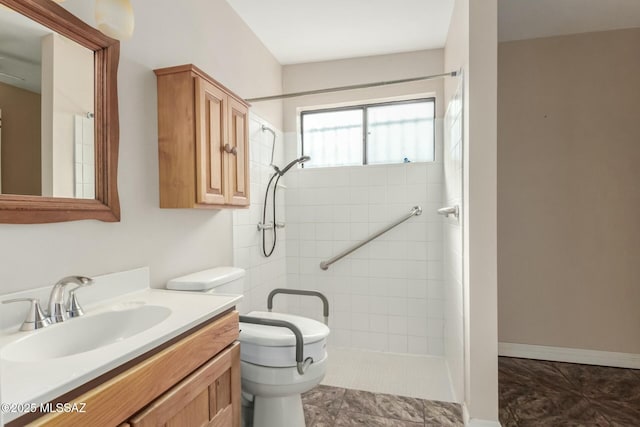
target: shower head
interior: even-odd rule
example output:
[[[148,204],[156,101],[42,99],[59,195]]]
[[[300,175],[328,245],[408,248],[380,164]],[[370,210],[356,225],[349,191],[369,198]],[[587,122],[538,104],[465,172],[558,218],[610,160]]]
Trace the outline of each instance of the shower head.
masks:
[[[276,166],[274,164],[274,168],[279,175],[282,176],[297,163],[303,163],[310,160],[310,156],[303,156],[299,158],[292,161],[288,164],[281,170]]]

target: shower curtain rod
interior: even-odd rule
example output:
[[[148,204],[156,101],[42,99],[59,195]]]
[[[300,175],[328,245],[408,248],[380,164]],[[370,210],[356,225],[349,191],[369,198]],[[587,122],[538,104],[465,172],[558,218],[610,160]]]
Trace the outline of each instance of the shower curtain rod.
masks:
[[[256,102],[290,98],[308,95],[320,94],[334,92],[366,88],[383,86],[425,80],[429,80],[447,77],[455,77],[459,75],[459,70],[445,73],[427,76],[418,77],[395,80],[353,85],[314,90],[270,96],[246,99],[247,102]]]

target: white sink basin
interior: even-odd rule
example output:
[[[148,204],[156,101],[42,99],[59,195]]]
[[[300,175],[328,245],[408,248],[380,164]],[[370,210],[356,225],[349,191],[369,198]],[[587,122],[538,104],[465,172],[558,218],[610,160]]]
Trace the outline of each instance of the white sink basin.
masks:
[[[53,325],[13,342],[4,347],[0,354],[0,358],[8,361],[23,362],[35,362],[61,358],[94,350],[121,341],[155,326],[167,318],[173,312],[167,307],[155,305],[137,305],[133,304],[93,315],[71,319],[63,323]]]

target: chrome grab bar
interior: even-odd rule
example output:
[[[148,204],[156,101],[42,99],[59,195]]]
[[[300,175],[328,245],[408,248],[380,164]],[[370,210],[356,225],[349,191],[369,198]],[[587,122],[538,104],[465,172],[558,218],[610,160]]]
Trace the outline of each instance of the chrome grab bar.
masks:
[[[295,342],[296,362],[297,370],[300,375],[303,375],[310,364],[313,363],[313,358],[309,357],[304,360],[304,342],[302,333],[298,327],[291,323],[283,320],[267,319],[260,318],[249,316],[239,315],[239,323],[247,323],[268,326],[283,327],[292,331],[295,337]]]
[[[335,256],[327,260],[320,263],[320,268],[323,270],[327,270],[329,266],[373,240],[414,216],[418,216],[422,214],[422,208],[419,206],[414,206],[408,214],[395,222],[373,234],[363,241],[358,243]]]
[[[267,303],[267,308],[270,313],[273,307],[273,299],[276,294],[287,294],[292,295],[311,296],[315,296],[321,299],[323,304],[323,309],[324,323],[328,326],[329,310],[329,303],[327,297],[321,293],[317,291],[309,290],[303,290],[284,288],[276,288],[269,293]]]

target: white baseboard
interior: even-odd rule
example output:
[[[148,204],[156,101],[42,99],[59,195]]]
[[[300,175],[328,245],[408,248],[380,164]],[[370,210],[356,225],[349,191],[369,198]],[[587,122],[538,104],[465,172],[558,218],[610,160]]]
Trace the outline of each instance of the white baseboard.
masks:
[[[640,369],[640,354],[611,352],[592,350],[557,347],[499,342],[498,355],[503,356],[553,361],[595,365],[625,368]]]
[[[466,404],[463,403],[462,405],[464,426],[469,427],[501,427],[501,424],[497,421],[490,421],[473,418],[470,417]]]

